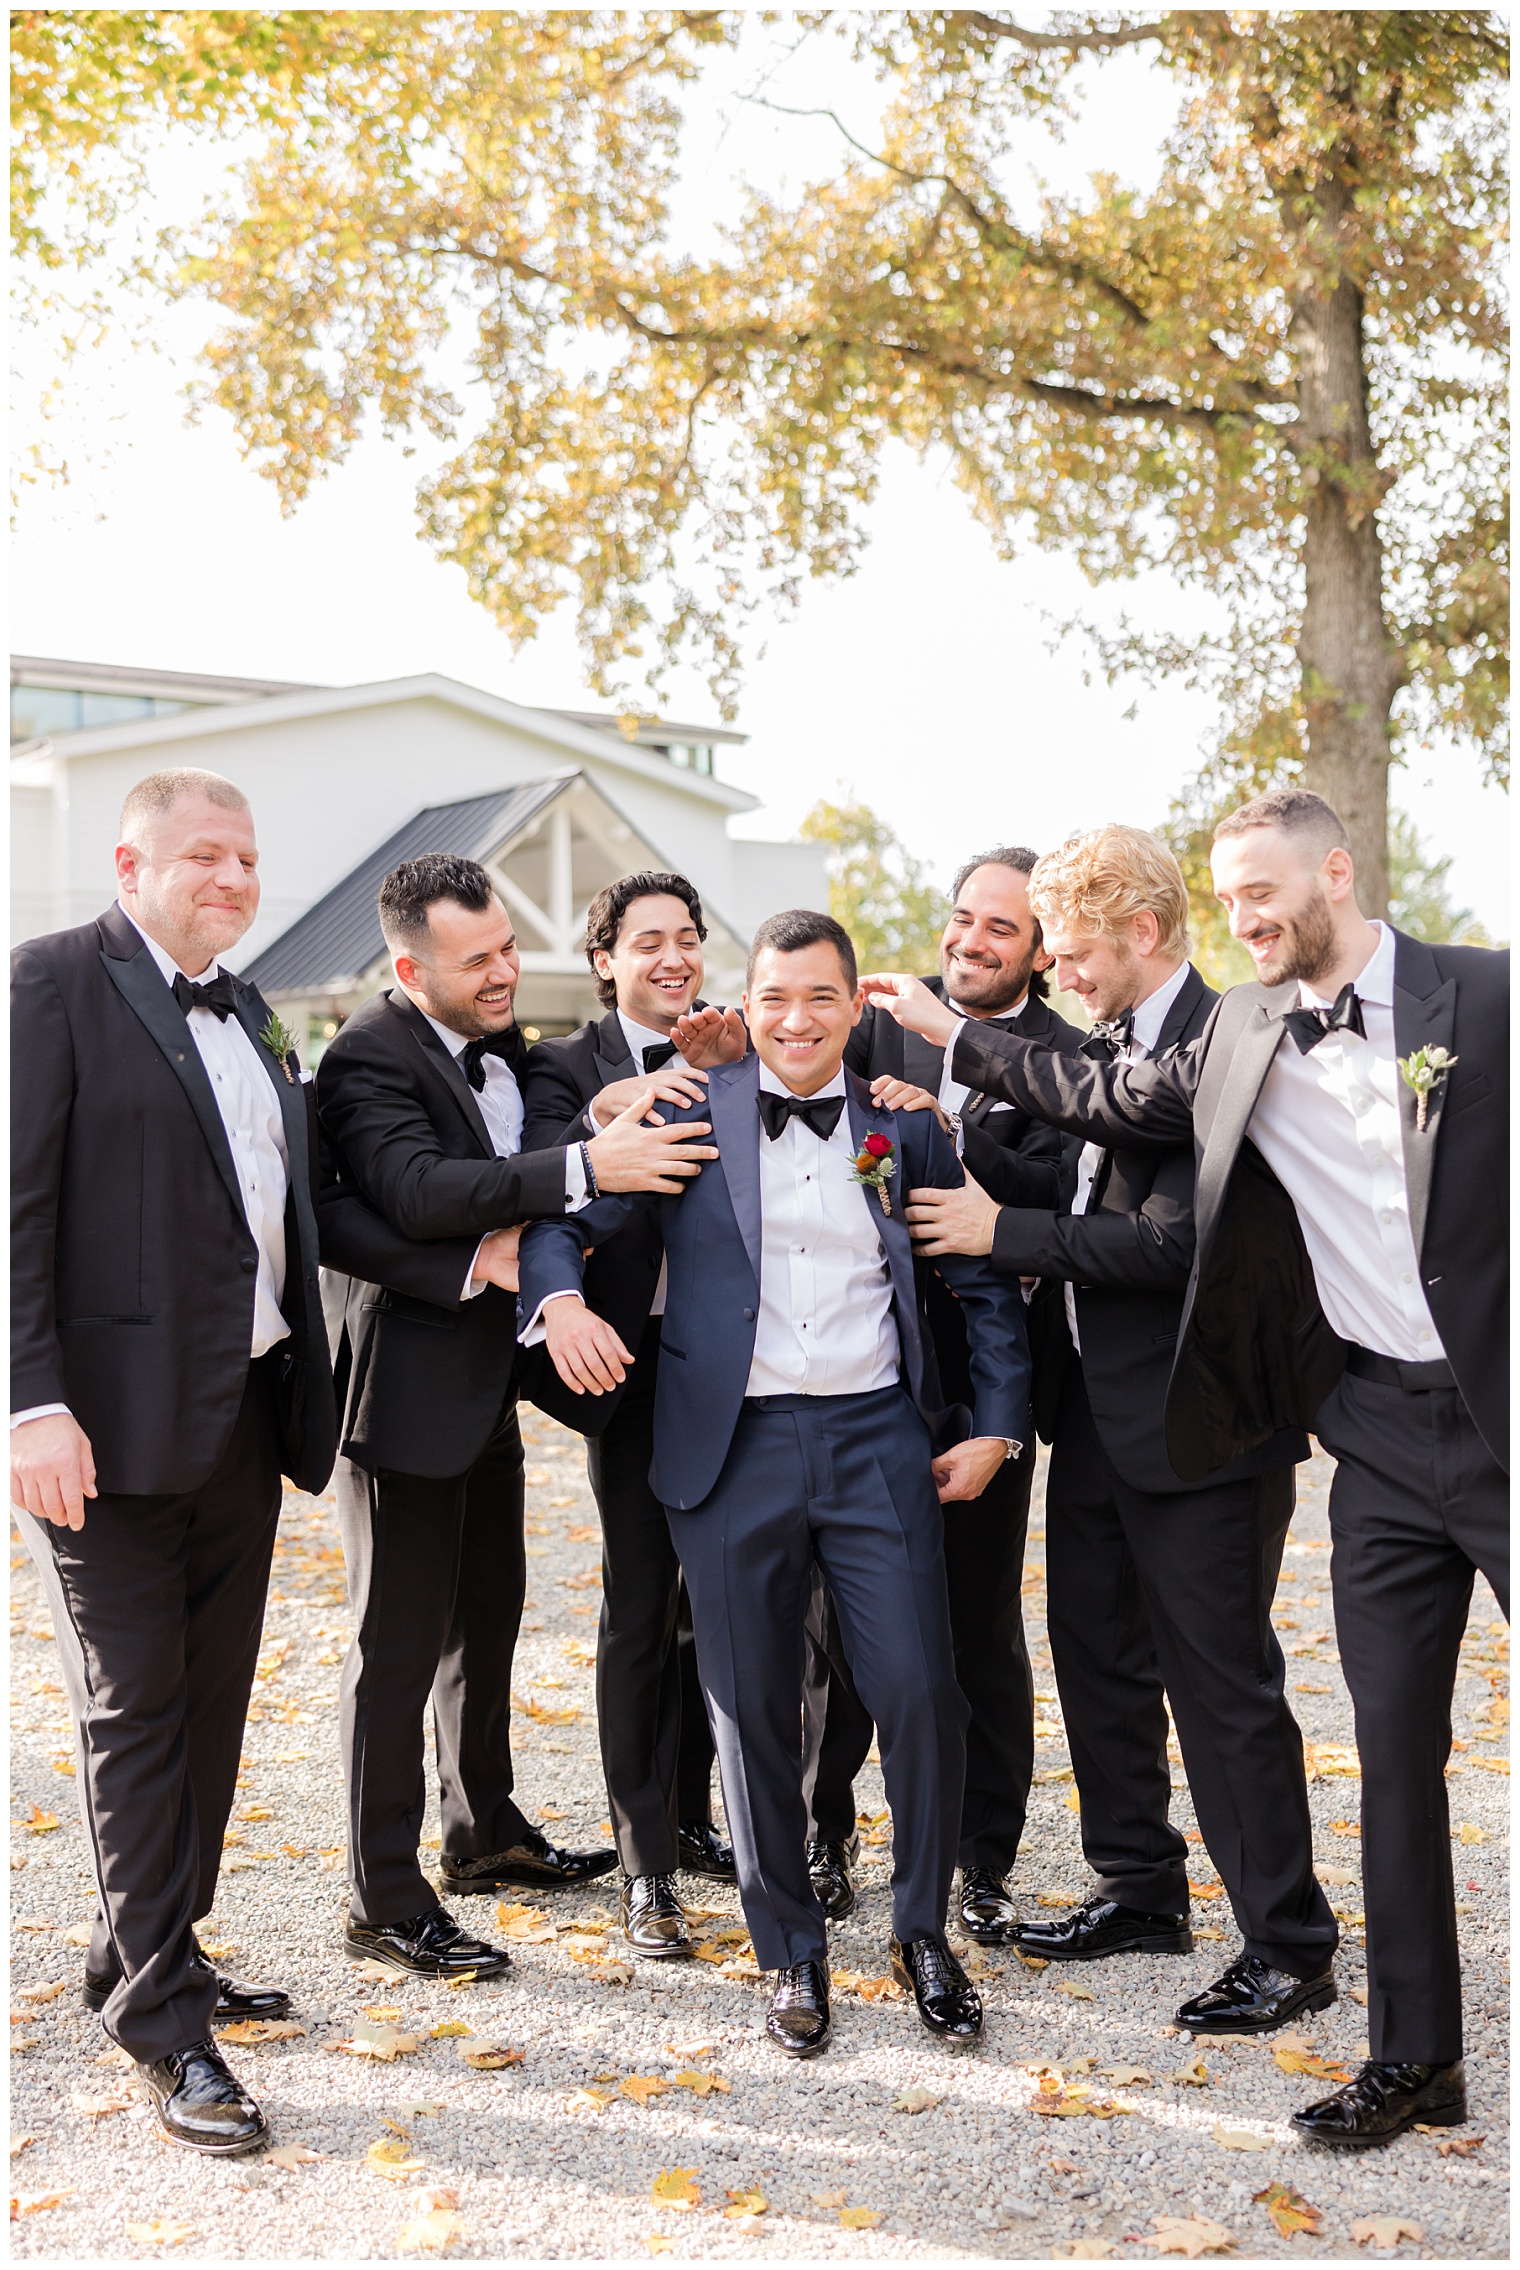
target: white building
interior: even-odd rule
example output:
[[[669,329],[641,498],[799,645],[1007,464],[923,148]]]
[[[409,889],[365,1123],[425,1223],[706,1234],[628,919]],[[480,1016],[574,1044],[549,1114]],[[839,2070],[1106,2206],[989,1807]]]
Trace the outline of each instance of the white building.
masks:
[[[230,778],[247,794],[259,827],[261,914],[236,958],[316,1053],[337,1022],[386,980],[374,895],[387,867],[427,849],[462,851],[488,865],[516,919],[522,951],[521,1016],[542,1031],[565,1031],[597,1008],[581,942],[588,899],[615,876],[644,866],[682,870],[699,888],[707,915],[709,990],[715,998],[735,998],[752,929],[765,914],[788,905],[827,906],[823,846],[734,839],[727,824],[759,801],[718,777],[716,753],[744,736],[719,729],[654,722],[627,736],[613,716],[525,707],[436,674],[337,689],[21,658],[12,664],[12,942],[88,920],[111,900],[118,815],[127,790],[147,772],[174,766],[204,767]]]

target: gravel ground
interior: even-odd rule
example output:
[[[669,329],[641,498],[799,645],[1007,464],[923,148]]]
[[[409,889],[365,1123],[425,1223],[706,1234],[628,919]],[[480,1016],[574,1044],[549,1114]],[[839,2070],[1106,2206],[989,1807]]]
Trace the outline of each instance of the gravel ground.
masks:
[[[1175,2004],[1216,1975],[1237,1944],[1205,1854],[1197,1853],[1196,1953],[1037,1971],[1010,1954],[976,1962],[989,2017],[982,2050],[959,2058],[932,2045],[903,2004],[880,1995],[888,1922],[885,1843],[868,1843],[861,1906],[835,1937],[835,1966],[858,1981],[837,1994],[835,2045],[815,2064],[786,2066],[759,2033],[764,2006],[729,1888],[686,1880],[693,1901],[711,1900],[714,1961],[619,1968],[606,1885],[543,1903],[558,1936],[523,1941],[510,1981],[460,1990],[362,1977],[346,1960],[335,1692],[348,1629],[332,1499],[287,1501],[241,1791],[216,1910],[202,1934],[234,1972],[291,1988],[304,2036],[230,2051],[290,2155],[208,2163],[160,2142],[134,2080],[74,1995],[92,1894],[86,1846],[75,1816],[69,1727],[41,1595],[13,1539],[12,2175],[14,2252],[51,2257],[368,2258],[431,2245],[464,2257],[786,2256],[888,2260],[1142,2256],[1158,2251],[1157,2218],[1207,2218],[1243,2259],[1288,2255],[1507,2258],[1506,1889],[1506,1635],[1481,1582],[1458,1679],[1452,1796],[1474,2117],[1456,2154],[1424,2134],[1348,2162],[1296,2144],[1285,2117],[1322,2088],[1278,2068],[1271,2043],[1207,2044],[1203,2080],[1180,2077],[1199,2053],[1167,2023]],[[519,1662],[519,1796],[569,1844],[607,1840],[591,1698],[599,1551],[579,1440],[529,1412],[529,1604]],[[1305,1469],[1277,1610],[1310,1756],[1317,1851],[1345,1924],[1340,2003],[1297,2036],[1309,2055],[1352,2061],[1366,2033],[1351,1718],[1331,1639],[1324,1499],[1327,1463]],[[1038,1488],[1025,1590],[1042,1701],[1037,1785],[1015,1887],[1027,1907],[1081,1895],[1086,1881],[1044,1627],[1042,1499]],[[1318,2233],[1282,2237],[1254,2195],[1278,2181],[1318,2210]],[[1039,2118],[1040,2066],[1060,2068],[1060,2095],[1119,2109],[1113,2117]],[[386,2062],[338,2050],[362,2024],[403,2031],[418,2046]],[[458,2026],[523,2053],[514,2066],[479,2071],[459,2056]],[[1392,2249],[1353,2242],[1353,2222],[1384,2215],[1418,2228]],[[670,2169],[697,2199],[661,2205],[651,2187]],[[863,1815],[882,1815],[880,1775],[869,1766],[859,1791]],[[460,1918],[494,1934],[492,1901],[470,1900]],[[1180,1765],[1173,1762],[1179,1824],[1194,1827]],[[667,2085],[631,2096],[619,2084],[642,2075]]]

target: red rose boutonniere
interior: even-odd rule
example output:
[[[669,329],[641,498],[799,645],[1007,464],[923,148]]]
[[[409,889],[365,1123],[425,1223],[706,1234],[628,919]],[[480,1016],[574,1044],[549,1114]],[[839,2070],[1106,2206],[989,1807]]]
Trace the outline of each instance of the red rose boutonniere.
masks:
[[[896,1171],[895,1148],[890,1138],[877,1131],[867,1135],[853,1163],[852,1182],[874,1191],[880,1200],[884,1214],[891,1215],[891,1205],[887,1184]]]

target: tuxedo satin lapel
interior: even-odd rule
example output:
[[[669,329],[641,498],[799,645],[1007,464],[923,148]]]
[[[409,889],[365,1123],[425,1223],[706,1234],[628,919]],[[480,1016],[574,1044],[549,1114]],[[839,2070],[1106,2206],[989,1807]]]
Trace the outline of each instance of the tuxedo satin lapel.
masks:
[[[726,1066],[710,1074],[708,1090],[708,1116],[720,1156],[718,1164],[704,1167],[702,1176],[717,1173],[722,1179],[754,1273],[757,1294],[761,1276],[762,1226],[758,1145],[765,1137],[756,1100],[759,1089],[759,1058],[749,1055],[725,1078]]]
[[[1406,942],[1400,935],[1396,947],[1394,1005],[1395,1049],[1402,1058],[1423,1047],[1440,1046],[1451,1052],[1454,1038],[1457,988],[1453,978],[1424,995],[1406,989],[1408,981],[1419,982],[1428,973],[1421,965],[1427,957],[1404,953]],[[1431,1193],[1436,1150],[1448,1081],[1443,1079],[1429,1094],[1424,1131],[1419,1130],[1416,1093],[1398,1076],[1399,1110],[1410,1226],[1416,1257],[1421,1255]]]
[[[596,1037],[595,1066],[600,1085],[604,1087],[633,1074],[636,1069],[615,1009],[603,1019]]]
[[[407,998],[391,995],[391,1008],[403,1018],[411,1037],[445,1084],[486,1156],[495,1157],[495,1148],[473,1091],[458,1061],[434,1031],[424,1015]]]
[[[853,1148],[858,1155],[867,1133],[880,1132],[893,1143],[898,1169],[887,1186],[892,1208],[888,1215],[875,1192],[867,1190],[863,1193],[882,1243],[898,1304],[900,1324],[917,1335],[917,1299],[911,1239],[904,1215],[908,1178],[902,1156],[903,1149],[897,1116],[876,1107],[858,1082],[847,1081],[847,1107]]]
[[[1159,1055],[1176,1046],[1182,1041],[1197,1004],[1210,990],[1195,968],[1190,966],[1186,976],[1164,1019],[1152,1055]]]
[[[104,951],[100,957],[107,974],[165,1055],[168,1065],[183,1087],[239,1217],[246,1225],[246,1214],[228,1138],[205,1068],[184,1016],[152,958],[139,942],[137,951],[121,958]]]
[[[1195,1208],[1197,1243],[1202,1248],[1210,1235],[1270,1064],[1284,1037],[1282,1009],[1295,1005],[1299,994],[1296,984],[1274,989],[1271,1007],[1257,1001],[1234,1047],[1197,1177]]]

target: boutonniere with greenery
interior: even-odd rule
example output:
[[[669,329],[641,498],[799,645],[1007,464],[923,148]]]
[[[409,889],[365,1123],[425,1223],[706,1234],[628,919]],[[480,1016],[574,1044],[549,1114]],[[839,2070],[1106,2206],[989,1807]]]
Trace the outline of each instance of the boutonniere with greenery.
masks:
[[[1451,1069],[1460,1060],[1440,1045],[1421,1048],[1406,1057],[1397,1059],[1399,1074],[1416,1096],[1416,1132],[1425,1132],[1430,1097],[1445,1081]]]
[[[875,1192],[880,1201],[884,1214],[890,1215],[892,1210],[887,1184],[896,1171],[895,1148],[890,1137],[874,1132],[867,1135],[853,1162],[852,1182]]]
[[[276,1014],[271,1012],[267,1022],[259,1035],[260,1042],[277,1058],[288,1084],[295,1084],[295,1074],[291,1068],[292,1058],[298,1059],[297,1044],[295,1036]]]

